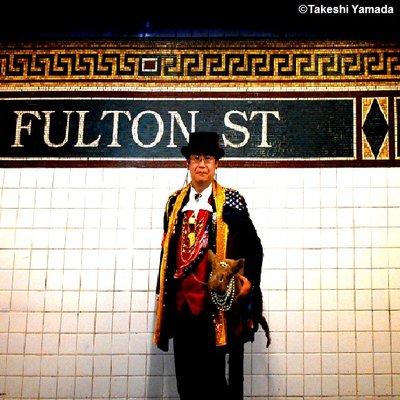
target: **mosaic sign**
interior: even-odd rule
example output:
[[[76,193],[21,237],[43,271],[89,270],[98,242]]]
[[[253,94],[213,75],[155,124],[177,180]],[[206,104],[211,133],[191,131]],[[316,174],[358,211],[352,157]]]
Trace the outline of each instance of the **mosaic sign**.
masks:
[[[219,132],[226,155],[221,162],[226,167],[383,167],[400,165],[399,105],[400,47],[398,42],[339,41],[255,40],[217,40],[197,41],[183,39],[115,41],[70,41],[38,43],[3,43],[0,47],[0,167],[40,167],[44,166],[99,167],[131,166],[146,167],[179,167],[185,164],[179,149],[188,141],[189,132],[210,130]]]
[[[355,102],[353,98],[308,99],[257,99],[225,99],[219,98],[189,99],[83,98],[7,98],[0,99],[0,158],[23,158],[28,160],[41,158],[56,159],[83,158],[88,159],[143,160],[182,160],[180,149],[187,142],[190,131],[218,131],[221,136],[221,145],[225,148],[227,160],[331,160],[350,160],[355,158]]]

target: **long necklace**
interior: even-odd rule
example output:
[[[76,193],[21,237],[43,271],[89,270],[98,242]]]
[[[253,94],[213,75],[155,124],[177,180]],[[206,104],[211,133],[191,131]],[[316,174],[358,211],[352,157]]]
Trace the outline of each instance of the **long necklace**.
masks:
[[[224,294],[220,294],[213,290],[210,290],[211,298],[212,301],[218,310],[223,311],[228,311],[231,309],[232,305],[235,295],[235,278],[233,275],[227,286],[227,288]],[[210,274],[210,279],[212,275],[212,271]]]
[[[198,252],[200,248],[207,246],[208,240],[207,221],[208,223],[209,213],[205,213],[201,216],[199,215],[197,219],[193,214],[189,218],[185,214],[185,219],[183,223],[183,231],[181,245],[181,249],[180,254],[183,264],[187,264],[191,262]]]
[[[203,257],[208,247],[208,242],[209,238],[208,233],[208,222],[210,215],[209,211],[200,213],[195,221],[195,226],[190,227],[189,220],[191,218],[190,213],[185,213],[183,224],[182,236],[179,245],[179,249],[177,253],[177,268],[174,274],[174,278],[180,278],[186,275],[196,268],[199,262]],[[193,232],[195,240],[192,245],[191,243],[189,234]]]

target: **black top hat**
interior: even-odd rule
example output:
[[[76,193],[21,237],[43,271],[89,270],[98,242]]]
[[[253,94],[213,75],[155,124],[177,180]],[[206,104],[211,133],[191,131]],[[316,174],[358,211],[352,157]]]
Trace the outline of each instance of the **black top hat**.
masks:
[[[219,136],[217,132],[198,131],[190,133],[189,138],[189,142],[187,146],[182,146],[181,152],[187,160],[191,154],[202,154],[212,155],[219,159],[224,156],[224,149],[220,147],[219,142]]]

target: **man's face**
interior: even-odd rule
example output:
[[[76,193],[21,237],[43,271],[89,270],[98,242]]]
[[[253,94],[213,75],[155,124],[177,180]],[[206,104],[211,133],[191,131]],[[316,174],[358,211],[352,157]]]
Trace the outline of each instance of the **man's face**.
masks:
[[[201,154],[191,154],[188,160],[188,167],[190,172],[191,178],[193,183],[198,184],[204,185],[212,182],[218,165],[218,162],[215,157],[211,155]]]

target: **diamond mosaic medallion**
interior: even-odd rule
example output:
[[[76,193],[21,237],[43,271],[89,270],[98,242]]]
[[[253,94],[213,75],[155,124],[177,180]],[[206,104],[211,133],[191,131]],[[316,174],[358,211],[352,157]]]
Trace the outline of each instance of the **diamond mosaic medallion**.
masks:
[[[367,140],[369,144],[375,158],[377,158],[385,138],[388,131],[388,124],[384,114],[381,109],[377,100],[378,99],[374,99],[365,120],[363,127],[364,132]]]

